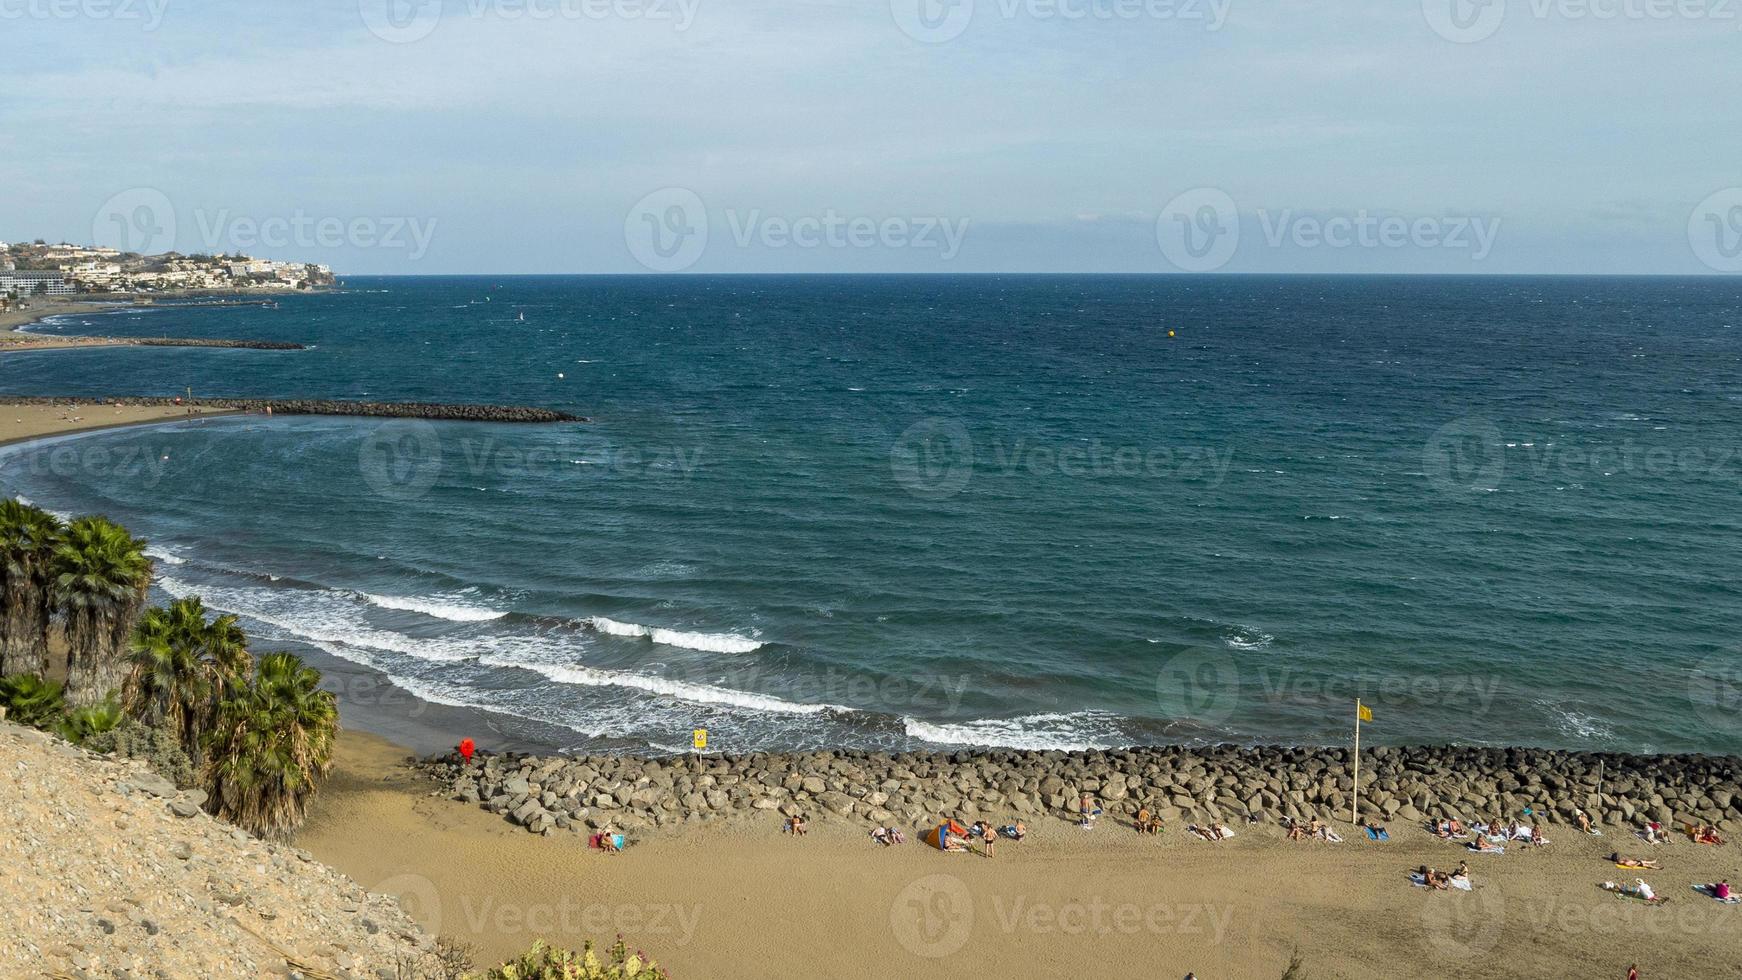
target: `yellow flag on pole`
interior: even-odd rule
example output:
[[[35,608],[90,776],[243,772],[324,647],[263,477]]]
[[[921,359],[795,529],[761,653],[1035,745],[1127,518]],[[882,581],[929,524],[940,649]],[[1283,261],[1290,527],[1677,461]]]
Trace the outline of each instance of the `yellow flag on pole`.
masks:
[[[1370,723],[1373,722],[1373,715],[1369,707],[1364,704],[1358,704],[1358,715],[1361,721]]]

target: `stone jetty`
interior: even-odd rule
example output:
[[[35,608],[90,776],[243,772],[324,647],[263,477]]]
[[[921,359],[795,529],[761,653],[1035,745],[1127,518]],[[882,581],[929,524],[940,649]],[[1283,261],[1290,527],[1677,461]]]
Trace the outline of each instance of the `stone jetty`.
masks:
[[[417,761],[413,768],[439,785],[435,793],[489,810],[534,833],[604,827],[632,829],[802,813],[816,819],[914,827],[941,817],[1001,822],[1048,817],[1075,820],[1081,795],[1090,794],[1113,820],[1147,806],[1167,821],[1278,822],[1285,817],[1349,820],[1353,785],[1347,748],[1224,747],[1163,747],[1081,752],[977,751],[887,754],[851,751],[670,757],[478,755],[467,766],[456,753]],[[1440,818],[1573,822],[1577,807],[1613,826],[1703,823],[1742,834],[1742,758],[1597,754],[1553,750],[1449,747],[1378,747],[1362,753],[1360,812],[1367,819],[1405,824]]]
[[[96,399],[43,396],[4,396],[5,404],[24,405],[179,407],[189,407],[209,410],[263,413],[270,409],[275,415],[318,415],[505,423],[536,423],[589,422],[588,418],[554,410],[522,406],[465,404],[378,402],[306,399],[196,398],[191,400],[166,397],[138,397],[130,396]]]

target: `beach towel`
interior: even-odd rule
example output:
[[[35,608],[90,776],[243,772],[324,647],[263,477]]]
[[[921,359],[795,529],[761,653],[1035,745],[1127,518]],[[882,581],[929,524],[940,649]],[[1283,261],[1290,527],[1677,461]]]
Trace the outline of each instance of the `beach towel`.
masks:
[[[1532,839],[1533,828],[1527,827],[1518,827],[1512,834],[1512,840],[1529,841]]]
[[[1718,899],[1713,892],[1710,885],[1699,885],[1697,884],[1692,886],[1693,890],[1719,903],[1731,905],[1742,904],[1742,896],[1734,895],[1727,899]]]
[[[1365,831],[1369,839],[1377,841],[1389,841],[1389,834],[1387,830],[1369,827]]]
[[[1500,855],[1505,853],[1505,847],[1496,847],[1485,850],[1478,850],[1472,846],[1466,844],[1466,849],[1473,853]]]
[[[1643,840],[1655,846],[1660,846],[1668,842],[1665,840],[1652,840],[1646,830],[1638,830],[1633,833],[1636,838]]]
[[[1344,839],[1333,830],[1326,829],[1323,840],[1333,843],[1343,843]]]
[[[1203,836],[1203,832],[1208,829],[1194,824],[1188,827],[1188,831],[1198,836],[1202,839],[1209,840]],[[1229,839],[1235,836],[1234,832],[1229,828],[1224,825],[1215,825],[1221,832],[1223,839]]]
[[[1473,887],[1467,878],[1453,878],[1449,880],[1449,885],[1453,888],[1466,891],[1473,891]],[[1425,888],[1429,887],[1424,877],[1418,873],[1410,873],[1411,883],[1416,887]]]

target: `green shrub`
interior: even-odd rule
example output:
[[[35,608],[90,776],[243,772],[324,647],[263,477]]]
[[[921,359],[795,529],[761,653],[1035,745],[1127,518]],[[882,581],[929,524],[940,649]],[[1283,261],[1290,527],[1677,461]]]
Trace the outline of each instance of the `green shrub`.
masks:
[[[112,698],[104,702],[75,709],[54,723],[54,729],[63,739],[83,746],[93,736],[110,732],[117,728],[126,716],[119,704]]]
[[[92,751],[145,760],[156,773],[183,789],[196,784],[196,774],[191,761],[174,735],[166,729],[150,727],[133,718],[127,718],[110,730],[90,735],[83,743],[84,747]]]
[[[527,953],[485,973],[483,980],[666,980],[668,974],[638,952],[631,955],[620,938],[608,951],[609,962],[601,962],[590,939],[580,953],[551,947],[540,939]]]
[[[0,679],[0,705],[6,706],[8,720],[21,724],[36,727],[52,724],[62,713],[64,706],[63,690],[60,684],[32,675],[16,675]]]

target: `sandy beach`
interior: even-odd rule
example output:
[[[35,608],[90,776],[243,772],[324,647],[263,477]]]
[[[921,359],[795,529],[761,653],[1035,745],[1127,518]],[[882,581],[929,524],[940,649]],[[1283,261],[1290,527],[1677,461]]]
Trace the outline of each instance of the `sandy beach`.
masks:
[[[9,404],[0,399],[0,445],[41,438],[123,426],[165,422],[187,417],[188,409],[180,407],[140,406],[119,406],[69,401],[65,405]],[[196,410],[203,417],[214,417],[233,413],[210,409]]]
[[[1742,929],[1742,908],[1722,906],[1691,891],[1692,883],[1738,876],[1738,850],[1680,843],[1654,850],[1668,870],[1643,875],[1671,902],[1658,908],[1606,894],[1598,884],[1635,877],[1604,859],[1614,847],[1644,856],[1644,849],[1559,828],[1548,848],[1473,856],[1416,828],[1395,827],[1391,843],[1290,843],[1273,827],[1240,828],[1237,838],[1217,845],[1190,838],[1179,826],[1154,839],[1108,823],[1086,832],[1058,820],[1035,820],[1027,841],[1000,843],[992,858],[939,853],[914,842],[888,849],[873,845],[856,824],[818,822],[802,840],[780,834],[779,818],[650,832],[617,857],[587,850],[582,835],[532,836],[477,808],[448,800],[401,766],[406,750],[365,732],[344,734],[334,771],[296,843],[371,889],[396,893],[426,928],[479,946],[483,960],[504,958],[540,937],[567,944],[621,934],[682,977],[821,976],[1030,976],[1099,973],[1163,977],[1281,977],[1298,952],[1304,977],[1504,977],[1534,974],[1621,978],[1635,961],[1645,977],[1703,976],[1732,956]],[[1410,886],[1406,872],[1423,863],[1449,869],[1468,857],[1475,891],[1430,892]]]

